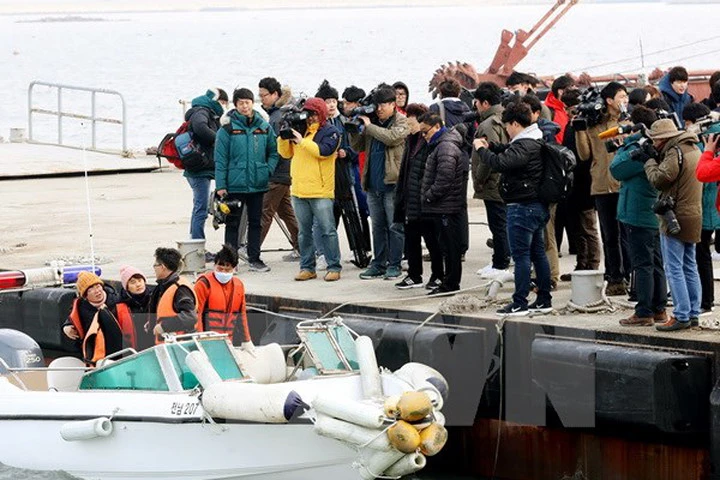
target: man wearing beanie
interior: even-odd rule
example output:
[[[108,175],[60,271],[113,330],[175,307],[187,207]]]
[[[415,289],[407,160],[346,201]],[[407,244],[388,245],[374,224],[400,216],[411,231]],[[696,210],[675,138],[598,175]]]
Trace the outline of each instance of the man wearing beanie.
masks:
[[[324,253],[327,265],[326,281],[336,281],[340,279],[341,268],[339,246],[333,211],[335,180],[335,162],[340,141],[340,132],[327,121],[328,111],[325,101],[314,96],[305,102],[303,109],[309,113],[306,131],[304,135],[293,129],[294,138],[290,140],[280,139],[278,143],[278,151],[283,158],[293,158],[291,166],[291,176],[292,180],[291,193],[294,210],[299,223],[300,271],[295,278],[298,282],[317,278],[316,269],[315,247],[313,239],[313,223],[316,223],[320,238],[321,249]]]
[[[361,132],[350,135],[351,145],[358,151],[364,151],[367,155],[361,176],[362,185],[367,194],[372,225],[373,249],[373,259],[368,269],[360,274],[360,278],[365,279],[384,278],[389,280],[400,277],[404,238],[402,224],[393,222],[395,190],[405,145],[405,139],[410,133],[407,118],[395,109],[396,96],[395,89],[383,84],[373,91],[373,101],[376,106],[376,112],[372,119],[362,115],[358,117],[364,126]]]
[[[200,147],[206,161],[201,169],[190,171],[186,169],[183,174],[191,187],[193,194],[193,207],[190,224],[190,239],[205,239],[204,228],[208,214],[208,200],[210,192],[210,185],[214,175],[213,153],[216,133],[219,128],[219,121],[228,102],[228,95],[224,90],[217,88],[209,89],[205,94],[192,100],[191,107],[185,114],[185,120],[190,123],[188,130],[192,133],[193,139]]]
[[[155,318],[148,329],[156,336],[156,342],[162,341],[161,336],[166,333],[173,333],[180,334],[198,331],[202,331],[202,325],[198,318],[196,310],[196,300],[192,285],[186,280],[179,276],[182,262],[182,257],[179,251],[173,248],[158,247],[155,251],[155,261],[153,265],[157,285],[151,295],[148,307],[148,313],[154,314]]]
[[[346,119],[338,111],[339,92],[325,80],[321,85],[315,96],[325,101],[328,111],[328,122],[340,132],[341,138],[340,148],[338,148],[335,172],[335,195],[334,212],[336,227],[342,214],[341,202],[345,202],[345,206],[351,203],[355,206],[355,219],[354,224],[362,226],[360,215],[353,195],[355,179],[354,172],[358,159],[358,154],[350,147],[348,134],[343,123]],[[360,231],[360,238],[350,238],[348,232],[348,238],[350,245],[365,244],[364,232]],[[320,244],[319,237],[314,229],[313,234],[317,248]],[[370,245],[368,241],[365,250],[369,250]],[[354,214],[346,211],[349,216]]]
[[[91,272],[83,271],[78,276],[76,286],[78,297],[74,300],[71,312],[63,327],[64,334],[69,338],[78,342],[82,352],[83,360],[89,365],[94,365],[99,360],[110,354],[120,351],[123,347],[123,338],[114,293],[109,287],[105,287],[104,283],[98,276]]]
[[[269,179],[278,163],[276,136],[269,124],[254,108],[254,96],[251,90],[244,88],[234,90],[233,97],[234,109],[223,119],[227,122],[218,133],[215,149],[215,174],[217,195],[230,201],[237,200],[241,202],[241,207],[227,215],[224,242],[237,249],[239,245],[239,230],[242,208],[247,209],[248,227],[247,253],[250,271],[265,272],[271,270],[260,258],[263,196],[269,189]]]
[[[151,316],[148,312],[148,307],[153,287],[147,285],[147,280],[144,274],[137,268],[125,265],[120,268],[120,279],[122,286],[118,306],[124,305],[128,309],[132,322],[126,325],[121,324],[125,341],[125,347],[132,347],[139,352],[154,345],[154,337],[151,331],[151,326],[155,324],[149,320]]]

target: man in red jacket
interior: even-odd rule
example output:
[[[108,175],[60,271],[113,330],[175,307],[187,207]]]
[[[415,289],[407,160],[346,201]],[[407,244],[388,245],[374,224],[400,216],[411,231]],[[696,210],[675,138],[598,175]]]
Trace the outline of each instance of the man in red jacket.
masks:
[[[551,86],[551,91],[547,96],[545,100],[545,104],[551,111],[553,117],[552,120],[560,126],[560,130],[556,137],[557,142],[562,145],[564,134],[566,126],[569,120],[568,114],[566,113],[565,106],[560,99],[565,90],[572,88],[575,84],[574,80],[566,74],[554,80]]]

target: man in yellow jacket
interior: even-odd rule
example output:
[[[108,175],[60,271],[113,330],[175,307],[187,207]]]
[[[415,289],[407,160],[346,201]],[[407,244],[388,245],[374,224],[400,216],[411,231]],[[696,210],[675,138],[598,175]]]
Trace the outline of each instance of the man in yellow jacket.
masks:
[[[291,189],[291,198],[299,226],[300,271],[294,280],[303,281],[317,278],[316,270],[315,251],[312,232],[314,220],[320,232],[323,243],[322,247],[327,263],[327,271],[324,281],[339,281],[341,268],[339,244],[333,211],[335,183],[335,161],[341,138],[340,132],[327,121],[327,107],[323,99],[312,97],[305,102],[303,108],[308,114],[306,131],[302,134],[293,128],[294,139],[278,139],[278,151],[282,158],[292,158],[290,173],[292,182]]]

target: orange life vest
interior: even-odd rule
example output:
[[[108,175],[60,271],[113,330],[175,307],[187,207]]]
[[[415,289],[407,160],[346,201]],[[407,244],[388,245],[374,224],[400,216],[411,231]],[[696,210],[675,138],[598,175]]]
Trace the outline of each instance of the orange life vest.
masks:
[[[79,301],[82,299],[76,298],[73,302],[73,306],[69,318],[71,322],[82,339],[82,350],[83,360],[88,364],[93,365],[99,360],[106,356],[106,352],[104,335],[100,327],[98,319],[99,311],[95,313],[87,332],[84,331],[79,313]],[[127,317],[124,321],[129,323],[132,329],[132,321],[126,306],[122,305],[125,310],[122,315]],[[108,309],[109,312],[120,328],[125,337],[125,329],[122,324],[114,314]],[[120,311],[124,310],[117,304],[118,316],[121,316]],[[94,348],[90,351],[91,340],[94,340]]]
[[[245,298],[244,287],[240,279],[233,277],[231,281],[232,285],[230,296],[226,297],[224,291],[224,285],[217,281],[217,280],[211,271],[200,276],[199,281],[207,282],[209,293],[208,298],[203,311],[199,313],[202,318],[203,325],[206,331],[212,331],[224,334],[228,334],[232,343],[235,324],[238,320],[243,322],[244,331],[246,336],[249,336],[247,332],[247,321],[245,316],[244,305]]]
[[[180,285],[188,287],[193,294],[195,296],[194,290],[189,282],[183,278],[179,278],[175,283],[168,287],[166,291],[161,296],[157,306],[156,319],[156,323],[160,323],[163,318],[174,317],[179,313],[175,311],[173,305],[175,295]],[[198,332],[203,331],[201,318],[198,318],[194,331]],[[164,339],[160,336],[156,336],[156,344],[162,344]],[[178,335],[190,332],[177,331],[172,333],[174,333]],[[195,297],[195,304],[197,309],[197,298]]]

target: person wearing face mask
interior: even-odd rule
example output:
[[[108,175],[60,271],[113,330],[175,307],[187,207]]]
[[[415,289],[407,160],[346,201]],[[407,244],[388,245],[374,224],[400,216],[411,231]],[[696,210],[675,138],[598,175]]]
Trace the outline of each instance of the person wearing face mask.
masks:
[[[97,361],[110,354],[120,351],[123,347],[123,336],[118,318],[117,297],[111,287],[105,285],[101,279],[93,273],[82,271],[78,276],[76,284],[78,296],[74,301],[70,314],[63,327],[63,333],[69,338],[79,343],[81,348],[82,358],[89,365],[94,366]]]
[[[198,303],[198,314],[202,321],[204,331],[212,331],[228,335],[232,343],[250,351],[254,349],[250,334],[247,320],[245,295],[244,286],[241,280],[233,275],[238,263],[238,253],[232,246],[225,244],[215,256],[213,271],[202,274],[195,284],[194,288]]]
[[[147,280],[144,274],[137,268],[125,265],[120,268],[120,277],[122,288],[118,305],[118,318],[124,338],[124,346],[133,348],[138,351],[154,346],[154,339],[150,331],[150,316],[147,311],[153,287],[147,285]]]

